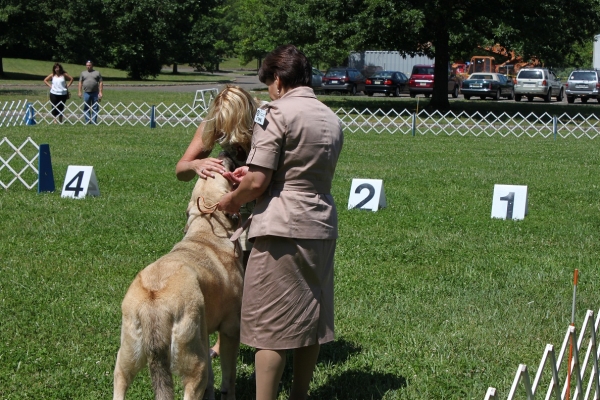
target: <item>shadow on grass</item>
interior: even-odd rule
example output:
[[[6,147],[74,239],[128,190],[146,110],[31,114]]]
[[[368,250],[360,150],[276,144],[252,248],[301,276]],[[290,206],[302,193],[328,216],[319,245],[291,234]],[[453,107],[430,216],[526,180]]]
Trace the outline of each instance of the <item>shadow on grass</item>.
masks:
[[[150,78],[139,80],[133,80],[128,77],[121,77],[103,76],[103,81],[108,82],[116,82],[165,83],[183,83],[200,84],[215,79],[225,82],[232,81],[230,77],[222,76],[217,73],[215,75],[208,72],[181,72],[174,74],[166,72],[167,73],[161,73],[158,78]],[[41,75],[24,73],[6,72],[0,81],[1,84],[3,80],[41,81],[43,81],[46,77],[46,75]],[[71,74],[77,82],[79,74]],[[196,79],[194,78],[207,77],[212,79]],[[97,69],[102,72],[101,68]]]
[[[7,89],[9,90],[0,89],[0,95],[25,97],[29,95],[34,95],[36,96],[40,94],[40,92],[48,92],[48,90],[46,89]]]
[[[310,399],[346,399],[350,400],[381,399],[389,390],[396,390],[406,386],[406,379],[401,376],[395,376],[391,374],[359,370],[349,370],[335,376],[330,377],[324,384],[311,392]],[[353,355],[361,352],[362,348],[343,339],[339,339],[334,342],[322,346],[319,356],[318,363],[322,368],[328,364],[344,364]],[[236,380],[236,397],[241,400],[255,399],[255,379],[252,372],[238,373]],[[293,358],[291,350],[287,354],[286,364],[279,390],[289,391],[291,387]],[[244,345],[240,350],[240,360],[247,365],[253,365],[255,350]]]
[[[311,392],[310,398],[315,399],[340,399],[349,400],[382,399],[387,392],[393,390],[397,390],[407,385],[406,378],[386,373],[355,370],[351,370],[331,378],[322,386]]]
[[[21,80],[32,81],[36,80],[43,81],[46,77],[48,75],[41,75],[33,74],[21,73],[5,72],[3,77],[2,75],[2,79],[11,80]],[[0,80],[0,84],[2,82],[1,78]]]

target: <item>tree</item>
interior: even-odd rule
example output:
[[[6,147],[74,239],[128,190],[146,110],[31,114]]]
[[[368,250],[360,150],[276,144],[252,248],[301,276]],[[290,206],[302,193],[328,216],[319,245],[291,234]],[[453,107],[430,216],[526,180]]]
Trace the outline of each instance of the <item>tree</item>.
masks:
[[[130,78],[139,79],[160,74],[163,64],[170,63],[181,58],[187,58],[187,50],[189,46],[192,28],[199,17],[208,12],[214,1],[188,0],[104,0],[104,12],[111,25],[111,41],[107,45],[109,57],[116,67],[126,69]]]
[[[189,42],[189,53],[187,61],[198,69],[204,68],[212,72],[219,69],[219,65],[224,56],[234,52],[234,42],[233,33],[234,27],[238,25],[238,15],[235,2],[228,1],[220,4],[217,4],[207,13],[199,18],[193,27]]]
[[[479,0],[399,0],[367,0],[368,6],[361,15],[362,48],[385,45],[406,54],[419,54],[434,55],[436,62],[434,91],[430,105],[433,109],[449,109],[449,104],[446,89],[448,65],[452,55],[462,58],[478,46],[499,44],[526,57],[535,56],[547,64],[559,64],[576,51],[573,45],[585,42],[598,30],[599,2],[586,0],[502,0],[495,2],[487,2]],[[564,13],[568,10],[587,10],[583,13],[572,12]],[[382,10],[395,10],[386,13]]]
[[[46,23],[49,29],[54,35],[54,41],[51,46],[53,59],[68,62],[84,65],[88,59],[99,65],[108,65],[111,60],[107,51],[107,46],[112,40],[114,31],[110,20],[103,10],[104,6],[102,0],[67,0],[63,2],[53,2],[46,13]]]
[[[35,52],[42,55],[49,56],[49,43],[52,39],[49,28],[47,29],[44,17],[44,13],[48,8],[48,4],[42,0],[24,2],[17,0],[5,0],[0,3],[0,75],[4,75],[2,59],[8,55],[23,54],[31,54]]]
[[[332,66],[345,63],[360,34],[358,23],[355,17],[362,8],[364,0],[332,0],[325,2],[316,0],[296,1],[274,0],[238,0],[240,22],[235,31],[238,41],[236,51],[244,63],[254,58],[260,59],[279,45],[292,43],[305,53],[314,65]]]

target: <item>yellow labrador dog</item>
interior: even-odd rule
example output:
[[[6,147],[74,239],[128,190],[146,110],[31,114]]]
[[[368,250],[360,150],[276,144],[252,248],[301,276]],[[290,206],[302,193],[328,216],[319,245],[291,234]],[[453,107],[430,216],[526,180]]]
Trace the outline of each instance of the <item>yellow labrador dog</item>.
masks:
[[[170,252],[145,268],[138,274],[129,288],[122,303],[121,346],[117,356],[114,374],[114,400],[124,399],[126,391],[137,373],[148,363],[156,399],[174,399],[172,372],[181,376],[184,389],[184,400],[205,398],[214,399],[211,364],[209,353],[209,334],[219,330],[220,338],[220,353],[222,372],[221,399],[235,399],[236,364],[239,345],[240,313],[243,282],[243,269],[241,261],[241,251],[230,239],[237,223],[234,217],[217,210],[213,207],[223,195],[231,190],[231,184],[219,174],[215,174],[215,178],[197,179],[188,208],[188,217],[185,236]],[[225,168],[230,171],[234,168],[232,161],[224,157]]]

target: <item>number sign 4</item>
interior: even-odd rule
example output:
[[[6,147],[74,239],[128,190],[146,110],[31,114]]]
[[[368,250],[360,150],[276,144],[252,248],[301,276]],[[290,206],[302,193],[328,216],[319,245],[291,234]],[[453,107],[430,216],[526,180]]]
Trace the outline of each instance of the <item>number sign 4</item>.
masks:
[[[348,209],[355,209],[376,211],[380,208],[386,207],[387,204],[383,187],[383,180],[365,179],[353,179],[352,182],[348,204]]]
[[[92,166],[68,166],[67,172],[65,178],[63,187],[61,197],[84,198],[86,195],[99,196],[100,194],[99,188],[96,176]]]
[[[527,186],[507,185],[502,185],[496,184],[494,187],[491,218],[494,218],[519,220],[524,219],[527,212]]]

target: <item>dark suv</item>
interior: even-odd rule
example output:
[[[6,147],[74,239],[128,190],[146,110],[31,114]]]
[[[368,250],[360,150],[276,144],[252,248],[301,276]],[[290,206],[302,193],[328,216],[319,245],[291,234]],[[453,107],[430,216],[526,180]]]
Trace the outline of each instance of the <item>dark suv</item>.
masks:
[[[600,82],[597,70],[576,70],[572,71],[565,86],[566,90],[565,91],[568,103],[574,103],[575,98],[580,98],[582,103],[586,103],[588,99],[595,99],[600,103]]]
[[[434,81],[434,65],[414,65],[412,71],[409,81],[409,87],[410,97],[414,98],[418,94],[424,94],[427,98],[433,93]],[[448,94],[451,94],[453,98],[458,98],[460,83],[451,70],[449,66],[448,77]]]
[[[326,92],[338,91],[350,93],[354,95],[365,90],[365,77],[355,68],[337,67],[328,69],[322,80],[322,90]]]

